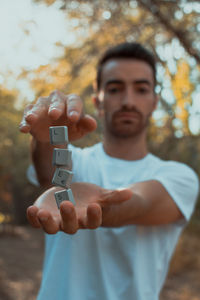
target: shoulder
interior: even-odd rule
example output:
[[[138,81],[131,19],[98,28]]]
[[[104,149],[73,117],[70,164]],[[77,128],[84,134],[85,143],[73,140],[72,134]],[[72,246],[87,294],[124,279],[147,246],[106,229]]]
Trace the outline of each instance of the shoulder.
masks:
[[[164,160],[152,154],[151,153],[149,158],[151,162],[154,167],[155,173],[160,174],[171,174],[171,176],[176,175],[174,174],[179,174],[182,176],[191,176],[194,180],[198,181],[199,180],[197,175],[193,169],[191,167],[184,163],[176,161],[168,160]]]
[[[190,179],[196,183],[198,183],[199,179],[197,175],[193,169],[185,163],[174,161],[169,160],[171,161],[160,160],[160,162],[159,167],[157,171],[159,175],[165,174],[174,178],[174,177],[178,176],[180,178]]]
[[[184,163],[175,161],[166,161],[161,159],[154,156],[153,159],[154,166],[152,170],[152,178],[160,182],[165,186],[167,186],[171,188],[172,189],[179,189],[183,191],[188,190],[190,190],[195,195],[197,195],[199,190],[199,179],[197,175],[193,169],[189,166]]]
[[[169,194],[181,211],[187,221],[189,220],[194,210],[195,205],[199,192],[199,179],[197,175],[193,169],[187,165],[183,163],[174,161],[167,161],[159,159],[158,158],[157,162],[159,162],[153,172],[152,179],[156,180],[162,184]]]

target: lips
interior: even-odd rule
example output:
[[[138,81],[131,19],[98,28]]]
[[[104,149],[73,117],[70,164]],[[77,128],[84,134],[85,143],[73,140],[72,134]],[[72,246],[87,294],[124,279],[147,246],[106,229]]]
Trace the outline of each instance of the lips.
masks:
[[[140,114],[136,112],[119,112],[115,114],[115,118],[119,118],[129,120],[137,118],[138,119],[140,118]]]

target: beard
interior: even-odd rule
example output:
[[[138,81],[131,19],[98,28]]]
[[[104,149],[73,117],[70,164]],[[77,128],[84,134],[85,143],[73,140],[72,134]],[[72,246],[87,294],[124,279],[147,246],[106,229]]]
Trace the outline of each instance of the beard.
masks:
[[[147,128],[151,114],[151,113],[146,116],[142,116],[144,115],[139,111],[135,109],[122,109],[118,111],[117,111],[112,115],[110,116],[106,111],[105,114],[105,130],[111,135],[118,138],[122,138],[124,139],[136,137],[140,135]],[[130,118],[121,118],[121,117],[123,113],[127,113],[130,114]]]

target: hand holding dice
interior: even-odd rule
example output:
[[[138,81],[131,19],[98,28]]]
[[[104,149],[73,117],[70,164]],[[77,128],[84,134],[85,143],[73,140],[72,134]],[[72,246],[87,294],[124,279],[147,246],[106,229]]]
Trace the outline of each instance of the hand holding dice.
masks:
[[[53,165],[56,166],[56,169],[52,180],[52,184],[56,186],[60,186],[66,188],[68,188],[64,190],[55,192],[55,197],[58,208],[59,210],[60,206],[60,203],[63,201],[68,200],[75,204],[73,194],[70,188],[69,189],[70,186],[73,174],[72,172],[66,169],[66,168],[70,168],[71,164],[71,151],[67,149],[68,141],[68,134],[67,127],[65,126],[55,126],[49,128],[50,132],[50,143],[53,145],[61,145],[65,146],[65,149],[55,148],[54,147],[53,156]]]
[[[69,140],[72,141],[79,139],[96,129],[97,125],[95,119],[88,115],[84,114],[83,103],[82,99],[77,95],[74,94],[66,95],[58,91],[54,91],[47,97],[40,97],[35,104],[30,104],[25,108],[23,116],[19,127],[21,132],[26,133],[30,133],[37,142],[44,143],[49,143],[49,126],[59,126],[64,125],[68,127],[68,132]]]

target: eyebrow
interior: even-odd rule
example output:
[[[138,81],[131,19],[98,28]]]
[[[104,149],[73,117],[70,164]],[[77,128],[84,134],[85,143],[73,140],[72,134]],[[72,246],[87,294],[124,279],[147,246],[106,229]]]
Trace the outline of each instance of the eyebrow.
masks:
[[[105,88],[106,87],[111,84],[124,84],[124,81],[119,79],[112,79],[108,80],[105,84]],[[136,80],[135,80],[131,83],[136,84],[146,84],[150,86],[153,84],[148,80],[146,79],[138,79]]]

